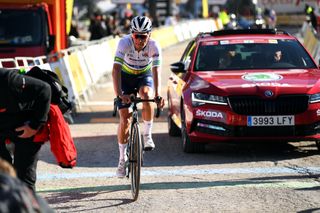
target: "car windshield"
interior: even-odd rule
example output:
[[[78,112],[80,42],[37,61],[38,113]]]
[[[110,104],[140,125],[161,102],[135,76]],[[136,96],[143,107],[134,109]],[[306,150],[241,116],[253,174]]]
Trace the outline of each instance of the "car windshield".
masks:
[[[36,45],[41,43],[42,28],[41,21],[41,15],[35,10],[20,10],[9,9],[7,10],[0,10],[0,47],[13,46],[21,46]]]
[[[284,39],[259,39],[249,40],[239,39],[237,40],[206,41],[201,43],[197,52],[194,68],[195,71],[213,71],[222,70],[265,69],[298,69],[317,68],[315,63],[302,46],[296,40]]]

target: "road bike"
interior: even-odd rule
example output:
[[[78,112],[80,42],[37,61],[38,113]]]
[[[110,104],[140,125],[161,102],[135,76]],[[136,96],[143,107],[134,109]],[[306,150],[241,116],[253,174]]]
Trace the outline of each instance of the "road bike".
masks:
[[[144,144],[142,140],[139,124],[138,111],[137,104],[143,102],[154,102],[158,103],[159,99],[142,99],[135,96],[131,96],[131,102],[132,114],[130,130],[129,135],[129,140],[126,153],[127,157],[126,168],[126,177],[131,179],[131,191],[133,200],[137,200],[139,193],[140,187],[140,183],[141,167],[143,163]],[[117,112],[117,103],[122,100],[116,97],[114,100],[114,105],[113,116],[116,116]],[[160,110],[157,104],[155,117],[160,117]]]

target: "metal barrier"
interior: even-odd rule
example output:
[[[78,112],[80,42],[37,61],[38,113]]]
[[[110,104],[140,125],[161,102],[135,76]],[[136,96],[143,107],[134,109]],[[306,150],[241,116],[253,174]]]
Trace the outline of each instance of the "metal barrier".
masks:
[[[91,92],[103,77],[106,76],[111,75],[113,64],[114,56],[120,37],[113,38],[109,37],[90,42],[84,45],[72,47],[54,54],[46,56],[41,56],[33,58],[29,57],[19,57],[7,59],[0,59],[0,67],[11,68],[24,68],[27,70],[34,66],[39,66],[42,68],[49,69],[55,72],[69,90],[69,99],[79,108],[89,103]],[[174,26],[164,27],[154,29],[151,36],[158,42],[162,48],[166,48],[178,43],[189,39],[195,36],[200,32],[208,32],[222,28],[222,26],[218,20],[207,19],[205,20],[194,20],[186,22],[182,22]]]

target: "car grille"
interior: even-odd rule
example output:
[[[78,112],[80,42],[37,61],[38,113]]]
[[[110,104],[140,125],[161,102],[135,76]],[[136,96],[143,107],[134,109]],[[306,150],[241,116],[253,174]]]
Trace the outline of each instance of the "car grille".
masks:
[[[238,114],[243,115],[293,115],[301,113],[307,110],[308,106],[309,97],[306,95],[292,95],[288,96],[280,96],[275,99],[263,99],[258,97],[248,96],[243,96],[229,97],[229,102],[233,111]]]

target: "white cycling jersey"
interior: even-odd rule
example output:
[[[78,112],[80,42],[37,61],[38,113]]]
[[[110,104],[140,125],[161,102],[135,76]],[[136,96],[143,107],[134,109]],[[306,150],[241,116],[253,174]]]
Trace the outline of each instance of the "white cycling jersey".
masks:
[[[158,43],[150,38],[146,46],[139,52],[135,50],[133,38],[132,38],[130,34],[123,37],[119,42],[115,55],[114,63],[122,65],[122,72],[132,75],[140,75],[150,73],[152,68],[156,66],[161,66],[161,49]]]

